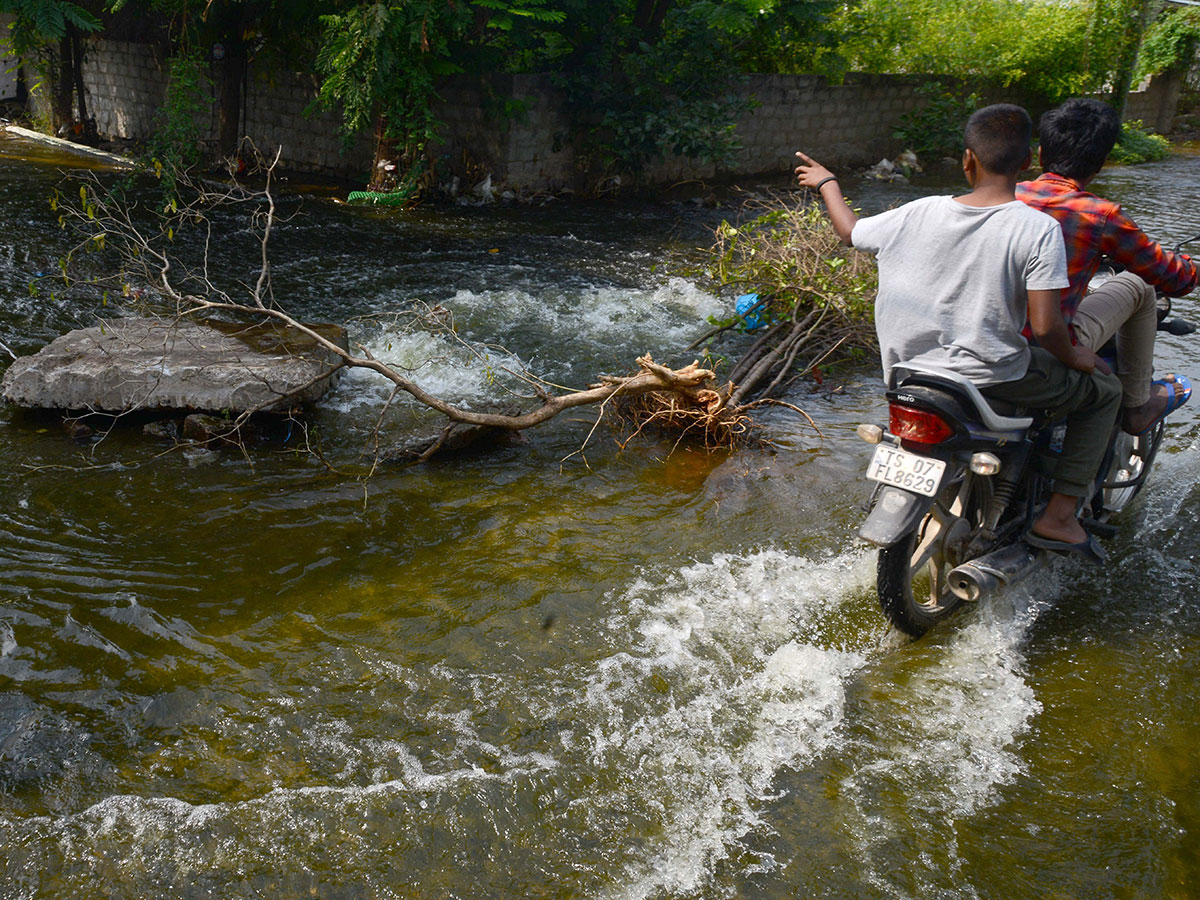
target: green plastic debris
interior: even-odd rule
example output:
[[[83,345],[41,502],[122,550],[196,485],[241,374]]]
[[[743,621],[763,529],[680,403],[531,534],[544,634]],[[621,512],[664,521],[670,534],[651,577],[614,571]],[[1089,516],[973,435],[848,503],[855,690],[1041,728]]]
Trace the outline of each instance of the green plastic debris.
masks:
[[[348,194],[347,201],[351,203],[362,203],[375,205],[398,206],[406,205],[412,199],[413,191],[402,191],[392,192],[353,191]]]

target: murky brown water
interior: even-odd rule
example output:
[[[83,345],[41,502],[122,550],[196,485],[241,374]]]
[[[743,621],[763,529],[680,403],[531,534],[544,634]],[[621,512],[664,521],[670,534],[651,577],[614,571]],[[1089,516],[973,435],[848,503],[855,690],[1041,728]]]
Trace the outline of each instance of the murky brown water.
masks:
[[[871,593],[872,559],[852,538],[867,491],[857,476],[867,454],[848,426],[879,411],[873,372],[847,375],[841,394],[796,394],[829,434],[823,442],[782,412],[767,420],[779,449],[720,459],[645,441],[619,453],[608,431],[571,459],[592,425],[586,414],[536,431],[522,447],[363,478],[363,443],[386,397],[382,384],[353,373],[313,416],[332,469],[286,445],[266,444],[243,456],[186,456],[127,433],[81,447],[50,421],[0,413],[0,897],[640,898],[701,897],[953,898],[1194,897],[1200,892],[1200,616],[1196,550],[1200,536],[1200,406],[1174,418],[1161,466],[1113,542],[1114,572],[1063,564],[911,645],[887,634]],[[643,351],[667,360],[729,302],[666,272],[703,237],[703,219],[686,206],[447,210],[378,215],[310,198],[276,245],[276,293],[310,317],[344,322],[420,299],[448,306],[470,340],[492,340],[562,384],[625,368]],[[29,147],[0,141],[0,342],[26,354],[98,311],[28,287],[62,252],[45,202],[63,159],[22,160]],[[1169,240],[1200,230],[1196,158],[1106,173],[1103,183],[1149,229]],[[355,324],[356,338],[464,402],[484,402],[497,387],[485,370],[429,336]],[[1200,376],[1194,339],[1164,338],[1161,365]],[[862,186],[863,203],[882,205],[910,192]],[[414,426],[403,409],[387,425],[396,438]]]

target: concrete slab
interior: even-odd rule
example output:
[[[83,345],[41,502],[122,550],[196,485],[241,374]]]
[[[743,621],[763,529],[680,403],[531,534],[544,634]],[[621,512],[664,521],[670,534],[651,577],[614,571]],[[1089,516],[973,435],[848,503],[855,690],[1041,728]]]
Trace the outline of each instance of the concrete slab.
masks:
[[[139,410],[193,410],[238,413],[252,410],[278,412],[316,401],[338,383],[343,361],[305,334],[272,321],[251,325],[210,320],[132,318],[111,320],[61,336],[35,354],[14,361],[0,381],[0,398],[22,407],[117,413]],[[307,325],[343,350],[348,346],[345,329],[336,324]]]

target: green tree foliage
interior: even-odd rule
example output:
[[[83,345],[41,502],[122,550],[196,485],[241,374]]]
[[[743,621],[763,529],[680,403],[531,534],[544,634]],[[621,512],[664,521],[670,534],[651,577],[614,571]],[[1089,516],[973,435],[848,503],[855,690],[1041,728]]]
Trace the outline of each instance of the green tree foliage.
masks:
[[[629,2],[621,14],[613,10],[603,19],[583,9],[567,21],[570,30],[560,36],[568,50],[558,62],[556,79],[566,91],[578,149],[585,160],[613,174],[636,174],[651,161],[671,153],[719,163],[737,148],[733,128],[737,117],[748,106],[729,91],[739,68],[722,41],[730,20],[712,16],[720,4],[698,3],[667,9],[660,19],[646,21],[637,17],[638,6]]]
[[[0,0],[0,12],[15,16],[10,27],[13,50],[20,56],[30,55],[49,44],[54,44],[66,37],[71,28],[84,32],[93,32],[101,29],[101,23],[97,17],[87,10],[66,0]]]
[[[101,29],[101,23],[91,12],[67,0],[0,0],[0,12],[14,16],[10,26],[11,45],[16,55],[30,62],[51,88],[53,123],[55,127],[77,121],[86,126],[88,115],[82,77],[83,35]],[[78,108],[78,121],[74,116]]]
[[[549,72],[566,92],[575,146],[585,163],[614,174],[636,174],[653,160],[673,153],[720,164],[737,149],[733,126],[750,105],[733,89],[744,72],[804,71],[828,49],[826,18],[839,4],[825,0],[619,0],[604,4],[579,0],[554,0],[563,18],[511,34],[510,70]]]
[[[815,59],[826,15],[838,5],[830,0],[613,0],[478,0],[457,3],[391,0],[348,7],[323,16],[323,45],[318,57],[322,104],[343,109],[347,134],[375,127],[383,153],[377,155],[377,164],[394,165],[397,183],[410,182],[437,129],[430,107],[438,78],[453,72],[548,72],[565,91],[573,124],[573,142],[585,162],[613,173],[636,173],[652,160],[670,152],[717,162],[736,149],[732,126],[749,105],[729,90],[741,72],[769,65],[768,71],[800,70]]]
[[[176,178],[178,173],[187,171],[202,159],[202,129],[211,96],[211,86],[205,73],[204,60],[196,49],[183,48],[169,60],[169,79],[159,127],[146,149],[146,159],[160,178],[167,203],[175,199],[177,191]]]
[[[233,156],[240,141],[241,104],[251,56],[267,66],[288,66],[309,70],[316,50],[318,35],[311,26],[318,16],[334,7],[337,0],[107,0],[106,11],[116,13],[128,7],[130,11],[152,15],[165,21],[174,60],[187,61],[184,66],[211,66],[213,79],[204,86],[216,103],[218,149],[222,156]],[[183,71],[172,64],[172,79],[178,81]]]
[[[1107,89],[1109,103],[1119,111],[1123,111],[1128,92],[1132,84],[1141,40],[1153,12],[1159,5],[1159,0],[1093,0],[1092,19],[1090,35],[1093,69],[1105,75],[1100,84]]]
[[[926,97],[926,104],[920,109],[901,118],[900,125],[894,130],[894,136],[904,143],[905,148],[910,149],[923,159],[941,156],[960,157],[965,148],[963,137],[964,124],[978,106],[979,97],[972,93],[965,97],[955,92],[947,91],[944,86],[934,82],[930,82],[917,90]]]
[[[463,70],[454,51],[471,35],[476,45],[488,45],[491,34],[511,32],[519,22],[553,22],[562,19],[563,13],[547,8],[546,0],[475,0],[469,3],[448,3],[443,0],[394,0],[355,5],[347,10],[320,16],[324,36],[316,61],[322,80],[318,101],[328,107],[341,107],[347,138],[364,129],[374,128],[377,140],[376,160],[371,187],[376,190],[412,190],[425,160],[426,147],[436,136],[437,123],[432,111],[437,79]]]
[[[993,79],[1004,85],[1020,84],[1056,100],[1090,88],[1097,78],[1089,68],[1089,10],[1088,3],[1051,0],[864,0],[846,8],[836,23],[845,33],[840,54],[851,71],[910,73]]]
[[[1197,63],[1200,52],[1200,8],[1166,8],[1161,15],[1146,31],[1138,56],[1138,78],[1173,71],[1186,71]]]

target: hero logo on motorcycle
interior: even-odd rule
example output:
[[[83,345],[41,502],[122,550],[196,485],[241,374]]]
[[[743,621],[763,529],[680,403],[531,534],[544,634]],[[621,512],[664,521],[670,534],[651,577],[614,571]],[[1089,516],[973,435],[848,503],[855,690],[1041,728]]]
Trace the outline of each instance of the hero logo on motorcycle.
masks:
[[[932,496],[936,493],[946,466],[942,460],[919,456],[885,444],[877,444],[866,474],[869,479],[899,487],[926,496]]]

